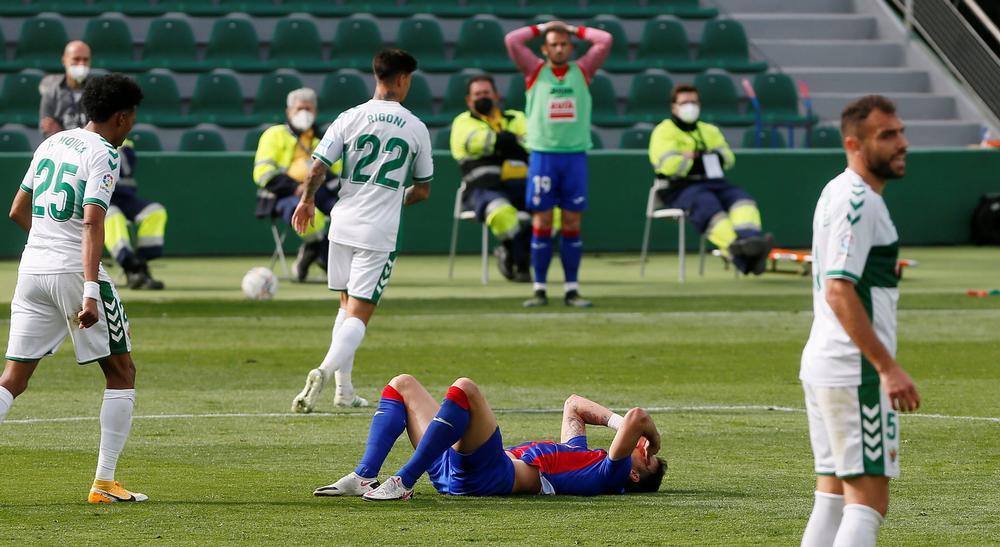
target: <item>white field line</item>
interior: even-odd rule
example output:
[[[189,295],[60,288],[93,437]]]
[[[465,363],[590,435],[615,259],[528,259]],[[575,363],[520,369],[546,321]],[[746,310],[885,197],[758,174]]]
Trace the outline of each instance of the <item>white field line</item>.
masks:
[[[133,416],[134,420],[204,419],[211,418],[294,418],[307,419],[357,417],[370,417],[372,411],[356,411],[310,414],[280,413],[200,413],[145,415]],[[647,411],[652,413],[715,412],[743,413],[747,412],[770,411],[790,413],[805,413],[803,408],[763,405],[700,405],[689,406],[645,407]],[[64,423],[69,422],[97,421],[99,417],[95,415],[46,418],[30,418],[4,421],[3,424]],[[958,416],[935,414],[916,414],[906,414],[906,419],[924,418],[928,419],[966,421],[976,421],[1000,423],[1000,417],[978,416]],[[562,408],[526,409],[495,409],[496,414],[561,414]]]

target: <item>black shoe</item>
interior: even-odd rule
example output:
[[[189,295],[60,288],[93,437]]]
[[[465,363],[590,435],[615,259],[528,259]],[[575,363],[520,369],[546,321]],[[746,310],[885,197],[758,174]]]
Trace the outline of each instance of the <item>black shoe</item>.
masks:
[[[564,299],[565,306],[583,308],[588,308],[593,306],[592,302],[581,297],[576,289],[566,292]]]
[[[548,306],[548,301],[547,296],[545,290],[535,290],[533,297],[523,302],[523,307],[537,307]]]
[[[520,270],[515,273],[514,281],[520,283],[526,283],[532,281],[532,277],[530,271],[524,270]]]
[[[748,274],[752,272],[754,268],[758,266],[756,263],[759,256],[764,254],[763,265],[766,266],[766,255],[770,252],[770,247],[766,240],[761,236],[752,236],[735,241],[730,245],[729,250],[732,262],[743,274]]]
[[[296,258],[293,262],[292,267],[292,272],[297,282],[304,282],[307,278],[310,265],[317,260],[319,255],[318,248],[321,242],[302,243],[298,250]]]
[[[130,289],[141,290],[161,290],[165,288],[164,283],[153,278],[149,272],[148,265],[144,260],[137,258],[122,267],[126,270],[127,281],[127,285]]]
[[[764,243],[764,247],[761,253],[756,256],[751,262],[751,270],[754,275],[760,275],[765,272],[769,258],[770,253],[773,246],[773,238],[772,234],[768,233],[762,236]]]
[[[508,280],[515,280],[515,275],[513,254],[510,249],[511,241],[506,239],[502,244],[494,249],[494,254],[497,258],[498,268],[501,275]]]

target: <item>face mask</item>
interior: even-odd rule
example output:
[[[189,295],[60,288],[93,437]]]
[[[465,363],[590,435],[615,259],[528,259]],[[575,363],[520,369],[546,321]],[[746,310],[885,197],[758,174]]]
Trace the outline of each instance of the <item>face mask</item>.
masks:
[[[685,103],[678,106],[678,118],[685,122],[690,124],[694,123],[698,120],[700,113],[700,109],[699,105],[692,103]]]
[[[485,97],[474,100],[474,107],[475,111],[482,115],[488,115],[492,110],[494,106],[493,100],[488,97]]]
[[[293,128],[299,131],[305,131],[311,128],[315,120],[315,114],[307,110],[298,110],[292,117],[290,121]]]
[[[90,68],[88,65],[80,64],[77,64],[68,66],[68,74],[73,80],[78,81],[82,81],[86,79],[90,72]]]

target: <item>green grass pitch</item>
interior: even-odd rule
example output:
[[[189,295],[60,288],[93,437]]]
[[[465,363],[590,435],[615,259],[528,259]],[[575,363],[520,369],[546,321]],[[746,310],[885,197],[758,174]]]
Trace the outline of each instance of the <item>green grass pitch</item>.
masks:
[[[153,269],[170,287],[160,294],[120,290],[131,321],[138,374],[137,417],[117,474],[125,485],[150,495],[148,504],[95,507],[84,502],[96,462],[102,376],[96,366],[75,366],[69,344],[43,363],[0,429],[0,543],[265,544],[711,544],[797,545],[812,504],[812,463],[797,371],[811,319],[810,279],[792,274],[769,274],[757,279],[735,279],[712,260],[703,279],[690,263],[687,284],[677,284],[675,257],[657,254],[641,279],[635,255],[586,256],[583,266],[583,294],[596,302],[592,310],[569,310],[556,299],[543,311],[519,307],[531,288],[498,280],[479,285],[477,257],[461,257],[452,283],[443,257],[401,257],[386,297],[357,356],[353,380],[360,394],[374,400],[391,375],[409,371],[439,394],[455,377],[468,376],[479,382],[495,408],[507,443],[558,437],[561,402],[573,391],[620,410],[635,406],[652,407],[670,466],[661,492],[656,495],[469,499],[440,496],[422,479],[411,503],[373,504],[357,499],[315,499],[310,492],[350,471],[361,454],[371,411],[336,411],[327,392],[316,415],[290,415],[290,401],[327,348],[336,302],[324,284],[282,284],[275,302],[247,303],[237,289],[242,274],[265,258],[165,259]],[[969,298],[964,291],[1000,286],[1000,254],[996,249],[908,248],[901,255],[921,261],[901,282],[899,360],[916,379],[925,403],[919,415],[902,417],[902,478],[893,482],[890,512],[879,538],[884,545],[970,545],[1000,542],[1000,297]],[[0,262],[0,335],[5,341],[16,262]],[[404,435],[382,472],[392,474],[411,452]],[[589,429],[593,445],[606,447],[612,436],[602,428]],[[561,293],[558,264],[553,264],[553,295]]]

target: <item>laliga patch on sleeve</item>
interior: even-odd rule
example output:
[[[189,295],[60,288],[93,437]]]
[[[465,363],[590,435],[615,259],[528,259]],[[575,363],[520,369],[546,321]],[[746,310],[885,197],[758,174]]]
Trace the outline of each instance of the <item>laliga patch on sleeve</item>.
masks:
[[[110,191],[114,183],[114,176],[110,173],[106,173],[101,181],[101,186],[105,191]]]

